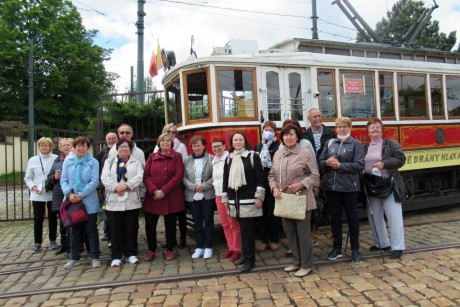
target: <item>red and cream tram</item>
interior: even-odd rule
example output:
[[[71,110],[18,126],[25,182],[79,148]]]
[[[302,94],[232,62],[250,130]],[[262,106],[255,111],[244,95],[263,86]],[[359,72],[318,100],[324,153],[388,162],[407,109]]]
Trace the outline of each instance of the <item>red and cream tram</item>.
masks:
[[[411,210],[419,208],[459,203],[460,197],[460,54],[434,50],[401,48],[378,44],[356,44],[304,39],[291,39],[280,43],[265,51],[256,51],[252,42],[235,41],[215,50],[212,56],[189,60],[170,69],[164,77],[166,122],[175,123],[186,145],[193,134],[202,134],[209,140],[212,136],[221,135],[228,139],[234,131],[243,131],[247,134],[252,146],[260,141],[262,121],[273,120],[279,128],[285,119],[297,119],[303,127],[308,127],[307,113],[310,108],[319,108],[322,112],[323,122],[331,127],[338,116],[349,116],[353,121],[352,135],[365,143],[367,139],[365,126],[369,117],[380,117],[385,123],[385,136],[400,142],[407,157],[406,165],[401,169],[406,179],[407,201],[406,209]]]

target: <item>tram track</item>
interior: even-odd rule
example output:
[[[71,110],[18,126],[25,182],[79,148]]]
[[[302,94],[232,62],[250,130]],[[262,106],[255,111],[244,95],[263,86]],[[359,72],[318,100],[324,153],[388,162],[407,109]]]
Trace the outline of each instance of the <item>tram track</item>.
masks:
[[[10,292],[0,293],[0,299],[4,299],[44,294],[51,294],[65,292],[71,292],[87,290],[94,290],[106,288],[114,288],[122,286],[129,286],[156,283],[154,284],[173,282],[180,282],[190,280],[217,278],[223,277],[228,275],[233,276],[241,273],[239,269],[234,269],[222,271],[201,273],[186,274],[171,276],[164,276],[145,278],[134,280],[124,280],[109,282],[102,282],[95,284],[76,286],[60,287],[20,291],[16,292]],[[404,254],[410,254],[455,248],[460,248],[460,243],[451,244],[417,248],[405,250]],[[251,271],[255,273],[280,270],[284,268],[287,264],[277,264],[275,265],[268,265],[261,267],[256,267]],[[326,260],[320,260],[315,262],[316,267],[330,265],[333,263],[349,262],[351,258],[349,257],[344,257],[333,262]],[[363,259],[370,259],[381,258],[381,253],[376,253],[372,255],[363,255]],[[59,266],[62,264],[40,267],[42,268]],[[388,257],[388,252],[383,254]]]

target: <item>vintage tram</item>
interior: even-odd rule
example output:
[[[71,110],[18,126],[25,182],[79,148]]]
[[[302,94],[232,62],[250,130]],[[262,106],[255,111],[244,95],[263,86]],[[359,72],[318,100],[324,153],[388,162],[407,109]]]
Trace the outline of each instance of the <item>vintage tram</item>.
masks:
[[[226,46],[215,48],[212,56],[188,60],[170,69],[164,76],[166,122],[176,124],[186,145],[193,134],[202,134],[209,140],[212,136],[220,135],[228,139],[234,131],[245,131],[253,147],[260,140],[262,123],[267,120],[274,121],[280,128],[284,119],[297,119],[303,127],[308,127],[307,113],[310,108],[320,108],[324,125],[333,126],[336,117],[347,116],[353,119],[352,136],[367,143],[366,122],[371,117],[381,118],[386,126],[384,136],[400,142],[407,157],[406,165],[401,169],[406,181],[406,210],[460,203],[460,54],[424,49],[415,49],[377,44],[335,42],[294,38],[282,42],[266,50],[258,51],[254,41],[231,41]]]

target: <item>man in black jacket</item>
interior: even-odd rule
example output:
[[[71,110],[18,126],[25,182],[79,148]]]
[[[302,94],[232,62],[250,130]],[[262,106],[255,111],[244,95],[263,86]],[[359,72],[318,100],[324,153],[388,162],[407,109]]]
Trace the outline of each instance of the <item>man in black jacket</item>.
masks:
[[[328,143],[330,139],[335,139],[337,136],[335,132],[330,128],[322,124],[322,119],[321,112],[318,108],[313,108],[308,111],[308,119],[310,123],[310,128],[307,129],[304,138],[309,140],[315,150],[316,154],[316,158],[319,166],[319,162],[318,160],[323,149]],[[323,198],[319,199],[319,188],[314,191],[318,201],[317,200],[318,209],[313,210],[312,215],[311,224],[312,230],[313,244],[317,245],[319,235],[318,230],[318,222],[321,217],[323,209],[320,205],[320,202],[323,202]]]

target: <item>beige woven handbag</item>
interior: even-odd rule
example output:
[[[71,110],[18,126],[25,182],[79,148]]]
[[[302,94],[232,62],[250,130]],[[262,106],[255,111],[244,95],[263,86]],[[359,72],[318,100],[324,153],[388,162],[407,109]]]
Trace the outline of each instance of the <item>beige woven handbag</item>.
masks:
[[[275,202],[274,215],[279,217],[292,219],[301,220],[305,219],[306,215],[306,195],[298,193],[292,194],[285,193],[288,187],[288,185],[281,190],[282,198],[277,200],[275,197]]]

